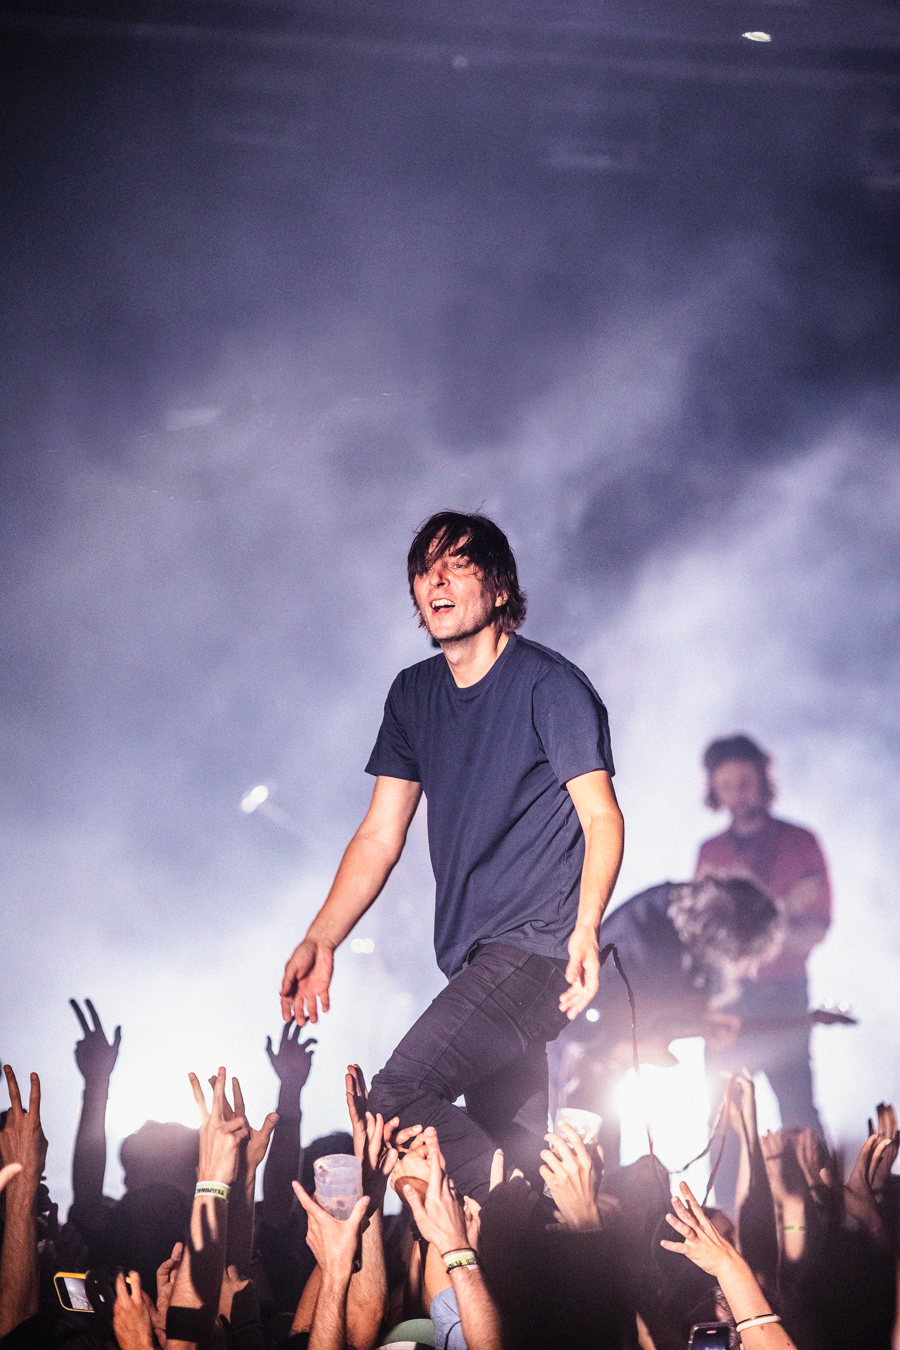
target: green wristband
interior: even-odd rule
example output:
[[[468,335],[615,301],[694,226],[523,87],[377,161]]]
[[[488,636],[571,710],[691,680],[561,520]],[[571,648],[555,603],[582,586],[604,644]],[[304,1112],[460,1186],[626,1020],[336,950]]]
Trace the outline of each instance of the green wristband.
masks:
[[[204,1182],[198,1182],[195,1189],[195,1197],[210,1196],[220,1199],[227,1202],[231,1188],[226,1183]]]

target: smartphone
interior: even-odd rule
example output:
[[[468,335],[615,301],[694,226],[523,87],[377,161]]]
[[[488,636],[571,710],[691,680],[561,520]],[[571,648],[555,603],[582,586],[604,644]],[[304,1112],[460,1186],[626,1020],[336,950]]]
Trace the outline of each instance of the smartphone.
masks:
[[[92,1313],[97,1310],[91,1302],[86,1287],[87,1275],[83,1273],[59,1272],[54,1275],[54,1283],[59,1300],[63,1308],[69,1311]],[[99,1287],[95,1277],[93,1291],[96,1297],[100,1298],[101,1307],[105,1307],[110,1300],[103,1290],[108,1287],[114,1298],[114,1287],[101,1280]],[[127,1288],[130,1293],[131,1285],[127,1274],[125,1278]]]
[[[63,1308],[70,1311],[93,1313],[93,1309],[85,1291],[86,1274],[59,1272],[54,1275],[54,1283],[59,1300]]]
[[[720,1322],[696,1324],[691,1328],[688,1350],[697,1350],[701,1347],[705,1350],[731,1350],[732,1338],[731,1328],[728,1324]]]

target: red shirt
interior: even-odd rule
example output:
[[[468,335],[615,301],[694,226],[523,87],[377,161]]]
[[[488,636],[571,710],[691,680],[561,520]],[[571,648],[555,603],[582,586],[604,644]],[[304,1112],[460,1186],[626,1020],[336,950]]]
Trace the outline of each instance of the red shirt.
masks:
[[[774,960],[761,968],[757,978],[764,981],[795,979],[805,976],[807,953],[823,937],[831,919],[831,895],[826,861],[816,836],[805,828],[768,816],[761,829],[750,836],[737,835],[732,828],[700,845],[694,879],[708,874],[749,877],[777,902],[787,920],[788,930],[784,946]]]

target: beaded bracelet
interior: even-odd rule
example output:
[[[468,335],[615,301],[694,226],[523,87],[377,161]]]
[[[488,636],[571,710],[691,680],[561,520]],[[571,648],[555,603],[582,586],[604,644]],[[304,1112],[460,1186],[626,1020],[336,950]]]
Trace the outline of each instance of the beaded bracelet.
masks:
[[[227,1201],[230,1193],[230,1186],[224,1183],[206,1182],[198,1182],[195,1188],[195,1197],[206,1196],[210,1196]]]
[[[736,1324],[736,1330],[739,1334],[743,1331],[752,1327],[773,1323],[781,1323],[781,1318],[777,1313],[769,1313],[742,1320]]]

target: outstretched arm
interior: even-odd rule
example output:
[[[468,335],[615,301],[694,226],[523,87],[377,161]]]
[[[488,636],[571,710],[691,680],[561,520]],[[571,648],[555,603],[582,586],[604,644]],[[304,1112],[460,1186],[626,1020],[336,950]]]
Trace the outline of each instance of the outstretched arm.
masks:
[[[569,961],[566,972],[569,989],[560,997],[560,1007],[572,1020],[585,1008],[597,992],[599,981],[599,953],[597,931],[617,878],[622,858],[624,842],[624,823],[609,774],[601,769],[570,779],[566,785],[578,815],[585,838],[585,853],[582,871],[578,912],[575,927],[569,941]]]
[[[272,1141],[263,1176],[262,1222],[274,1228],[284,1228],[288,1222],[292,1199],[291,1182],[299,1177],[302,1156],[301,1143],[301,1093],[311,1069],[315,1039],[300,1040],[300,1028],[291,1023],[285,1023],[277,1052],[273,1049],[271,1038],[267,1038],[266,1048],[270,1063],[281,1081],[276,1112],[278,1118],[272,1136]]]
[[[672,1197],[673,1215],[667,1215],[667,1221],[681,1236],[682,1242],[661,1241],[661,1246],[671,1251],[684,1253],[698,1267],[716,1278],[737,1325],[744,1350],[796,1350],[794,1343],[780,1324],[780,1319],[773,1312],[748,1264],[735,1249],[712,1225],[686,1183],[681,1182],[682,1198]]]
[[[299,1027],[318,1020],[320,1006],[323,1013],[328,1011],[334,951],[379,895],[402,852],[409,827],[421,795],[421,784],[380,775],[376,780],[369,809],[346,849],[325,902],[310,926],[306,936],[287,962],[281,989],[282,1018],[287,1022],[293,1017]]]
[[[0,1176],[6,1180],[6,1218],[0,1250],[0,1339],[4,1337],[22,1322],[38,1312],[38,1269],[34,1204],[43,1169],[47,1146],[40,1122],[40,1082],[36,1073],[31,1074],[29,1105],[27,1112],[23,1109],[17,1081],[9,1064],[4,1066],[10,1099],[10,1105],[0,1136],[0,1162],[3,1166]]]
[[[83,1103],[75,1140],[72,1169],[73,1199],[74,1208],[81,1217],[95,1215],[101,1206],[106,1157],[105,1120],[111,1075],[117,1059],[121,1038],[121,1028],[117,1026],[111,1041],[107,1040],[102,1024],[91,1001],[85,998],[85,1005],[93,1026],[89,1022],[75,999],[69,999],[84,1037],[76,1043],[74,1052],[76,1064],[84,1080]]]

